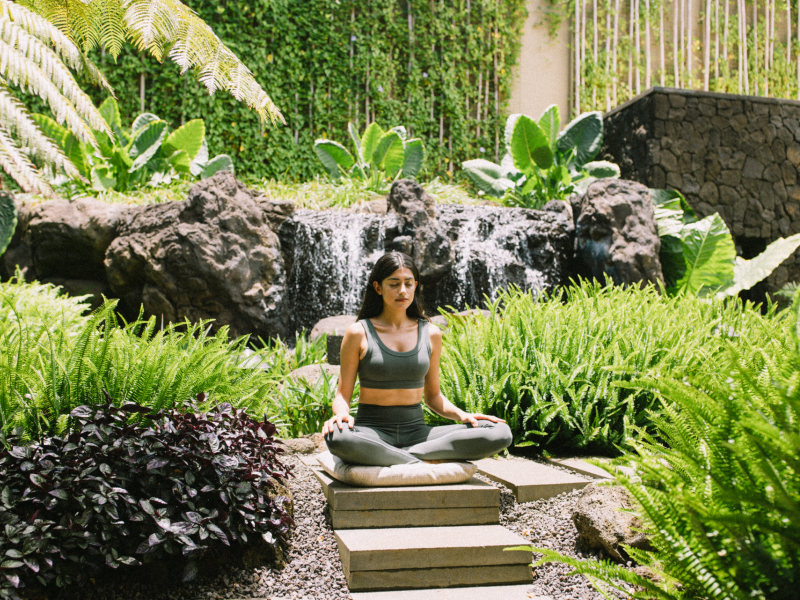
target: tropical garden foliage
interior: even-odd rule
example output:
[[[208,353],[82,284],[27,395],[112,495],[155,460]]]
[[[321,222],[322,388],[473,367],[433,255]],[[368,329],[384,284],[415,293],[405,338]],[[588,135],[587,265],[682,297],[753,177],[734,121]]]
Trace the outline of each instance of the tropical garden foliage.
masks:
[[[796,598],[800,572],[800,387],[800,301],[797,296],[790,314],[788,339],[769,344],[748,355],[732,344],[714,358],[710,370],[678,378],[647,371],[633,381],[615,384],[623,389],[645,391],[661,398],[660,411],[651,413],[654,428],[631,443],[632,451],[619,460],[634,469],[635,476],[617,471],[616,483],[623,486],[635,500],[645,531],[656,551],[650,552],[625,548],[631,557],[659,577],[651,578],[607,562],[575,560],[544,548],[533,549],[544,556],[538,564],[555,561],[567,563],[602,590],[616,589],[640,599],[714,598],[724,600]],[[633,594],[623,584],[637,586]]]
[[[238,101],[243,101],[264,120],[282,120],[281,114],[250,72],[197,15],[177,0],[164,0],[155,4],[146,0],[69,1],[35,0],[20,2],[0,0],[0,117],[0,165],[24,190],[52,194],[51,188],[31,161],[36,160],[55,171],[80,180],[81,170],[55,141],[42,130],[18,96],[20,91],[37,96],[47,105],[55,120],[73,135],[76,142],[98,150],[97,133],[112,138],[113,132],[87,94],[81,88],[70,68],[108,94],[114,90],[85,52],[102,46],[114,57],[118,56],[125,41],[134,44],[138,50],[146,51],[159,61],[169,56],[183,72],[191,70],[211,94],[218,90],[226,90]]]
[[[556,199],[566,200],[575,193],[583,191],[592,182],[599,178],[620,176],[619,166],[607,161],[594,161],[603,140],[603,121],[600,113],[594,112],[579,115],[562,130],[558,105],[552,105],[544,111],[538,122],[524,115],[513,114],[508,117],[505,128],[506,153],[500,165],[484,159],[473,159],[463,163],[464,171],[481,192],[501,199],[505,205],[529,208],[539,208],[549,201]]]

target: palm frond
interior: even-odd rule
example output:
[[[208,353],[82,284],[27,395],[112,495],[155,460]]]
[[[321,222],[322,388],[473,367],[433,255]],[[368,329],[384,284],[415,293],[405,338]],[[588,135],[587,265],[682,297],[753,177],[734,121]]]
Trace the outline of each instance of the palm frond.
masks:
[[[66,174],[73,178],[80,178],[81,176],[77,169],[56,144],[42,132],[33,120],[24,105],[14,96],[9,88],[0,79],[0,120],[6,128],[9,133],[14,134],[20,145],[29,151],[30,155],[57,169],[63,169]]]
[[[38,192],[48,196],[54,196],[53,190],[41,177],[35,167],[25,155],[20,150],[9,133],[4,127],[0,126],[0,164],[7,174],[15,180],[25,192]]]

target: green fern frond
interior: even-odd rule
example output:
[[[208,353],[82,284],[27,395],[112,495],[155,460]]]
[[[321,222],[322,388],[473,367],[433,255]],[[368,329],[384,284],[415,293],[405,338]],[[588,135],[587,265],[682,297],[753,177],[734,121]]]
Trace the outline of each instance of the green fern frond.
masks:
[[[81,175],[72,163],[52,140],[42,133],[23,104],[12,94],[10,89],[0,80],[0,120],[16,137],[21,146],[28,150],[32,157],[37,158],[56,169],[62,169],[70,177],[80,179]]]
[[[0,125],[0,164],[6,173],[16,181],[25,192],[37,192],[47,196],[54,196],[53,190],[41,177],[35,167],[15,143],[8,131]]]

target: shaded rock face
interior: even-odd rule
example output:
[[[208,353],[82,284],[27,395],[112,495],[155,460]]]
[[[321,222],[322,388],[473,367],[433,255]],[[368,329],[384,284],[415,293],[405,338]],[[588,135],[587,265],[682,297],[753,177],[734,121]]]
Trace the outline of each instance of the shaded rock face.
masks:
[[[552,289],[567,282],[570,273],[574,236],[574,227],[569,206],[562,202],[554,208],[542,211],[481,206],[432,205],[419,186],[395,183],[387,215],[330,211],[299,211],[282,225],[279,233],[286,261],[288,293],[293,329],[310,328],[329,315],[355,314],[359,308],[369,274],[377,259],[389,250],[401,250],[420,260],[423,297],[428,310],[435,313],[438,308],[452,306],[458,309],[483,305],[487,296],[494,298],[496,288],[514,284],[525,290]]]
[[[606,179],[593,182],[584,194],[573,201],[573,209],[575,213],[575,255],[583,264],[586,270],[585,274],[602,281],[607,274],[618,286],[663,281],[663,277],[659,258],[660,244],[653,207],[648,188],[640,183],[622,180]]]
[[[572,518],[579,535],[579,544],[594,550],[602,550],[619,563],[629,559],[620,544],[643,550],[651,550],[652,548],[646,535],[640,532],[641,523],[635,515],[620,510],[630,510],[634,507],[625,489],[618,486],[599,486],[592,484],[584,488],[573,513]]]
[[[270,227],[268,213],[257,199],[231,173],[220,173],[191,187],[186,201],[153,206],[139,212],[126,224],[107,250],[105,261],[109,283],[114,294],[121,299],[121,308],[134,315],[141,303],[146,314],[160,316],[167,322],[213,318],[215,329],[228,324],[232,335],[254,334],[264,336],[287,335],[287,311],[284,268],[278,239]]]

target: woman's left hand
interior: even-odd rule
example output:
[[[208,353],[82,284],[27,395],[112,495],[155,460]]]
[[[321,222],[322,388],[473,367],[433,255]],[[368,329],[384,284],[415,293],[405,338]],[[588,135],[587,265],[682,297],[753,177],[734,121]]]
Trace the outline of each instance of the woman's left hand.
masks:
[[[499,418],[494,416],[487,415],[481,414],[472,414],[466,413],[462,418],[461,422],[465,424],[469,424],[475,427],[479,427],[478,420],[488,420],[495,423],[500,422],[505,423],[505,420]]]

